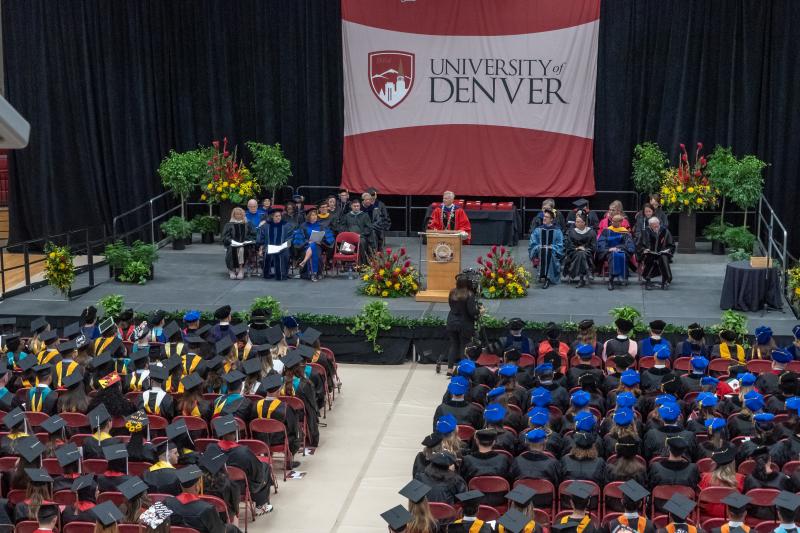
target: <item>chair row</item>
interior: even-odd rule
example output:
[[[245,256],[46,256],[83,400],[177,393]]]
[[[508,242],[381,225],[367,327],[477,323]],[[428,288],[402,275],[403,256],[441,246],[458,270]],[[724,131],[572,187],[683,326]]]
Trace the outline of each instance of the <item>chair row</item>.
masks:
[[[38,521],[23,521],[13,526],[0,526],[0,533],[34,533],[38,528]],[[94,533],[95,529],[95,523],[85,522],[70,522],[60,529],[61,533]],[[141,533],[141,526],[137,524],[120,523],[118,526],[118,533]],[[193,528],[174,526],[170,526],[170,533],[200,533]]]

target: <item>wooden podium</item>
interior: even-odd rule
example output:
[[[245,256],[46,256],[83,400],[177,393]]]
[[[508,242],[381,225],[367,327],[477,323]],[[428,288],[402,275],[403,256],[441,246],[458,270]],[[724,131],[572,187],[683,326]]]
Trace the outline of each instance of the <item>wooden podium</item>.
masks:
[[[420,236],[426,237],[427,241],[424,261],[427,263],[427,279],[426,290],[419,291],[416,295],[416,301],[429,302],[448,302],[449,292],[456,286],[456,277],[461,271],[461,259],[462,233],[457,231],[429,231],[420,232]]]

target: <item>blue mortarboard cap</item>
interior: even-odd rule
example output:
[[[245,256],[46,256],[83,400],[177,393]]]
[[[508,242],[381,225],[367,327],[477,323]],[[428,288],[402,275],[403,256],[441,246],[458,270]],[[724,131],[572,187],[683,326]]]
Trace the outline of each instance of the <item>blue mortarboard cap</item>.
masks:
[[[741,386],[753,386],[757,379],[755,375],[749,372],[739,374],[738,379]]]
[[[436,422],[436,431],[442,435],[446,435],[451,433],[456,430],[457,422],[455,418],[452,414],[445,414],[439,418]]]
[[[187,312],[186,312],[183,317],[184,322],[192,322],[200,320],[201,316],[200,312],[196,310],[191,310]]]
[[[570,401],[573,406],[578,407],[583,407],[587,405],[590,400],[590,394],[584,390],[580,390],[575,392],[571,395]]]
[[[701,380],[701,385],[704,386],[712,386],[716,387],[719,383],[719,379],[716,378],[711,376],[704,376]]]
[[[744,395],[744,403],[745,407],[751,411],[759,411],[764,408],[765,403],[763,396],[759,393],[755,391],[750,391]]]
[[[632,408],[636,403],[636,398],[634,394],[630,392],[619,392],[616,397],[616,404],[618,408]]]
[[[550,414],[549,410],[545,408],[541,407],[535,407],[528,411],[528,415],[530,423],[535,426],[544,426],[549,422]]]
[[[670,403],[676,403],[677,400],[675,396],[671,394],[663,394],[657,396],[655,400],[655,406],[661,406]]]
[[[772,351],[772,359],[778,363],[784,364],[788,363],[794,359],[791,353],[784,349],[777,349]]]
[[[640,383],[640,376],[638,372],[632,369],[628,369],[623,371],[621,375],[620,380],[622,384],[628,387],[633,387]]]
[[[762,325],[756,328],[754,333],[757,343],[763,345],[769,343],[769,342],[773,335],[773,331],[770,327]]]
[[[452,377],[447,389],[450,394],[459,396],[463,395],[467,392],[469,385],[468,380],[462,376],[455,376]]]
[[[496,403],[491,403],[485,408],[484,413],[484,417],[485,421],[491,423],[495,424],[500,423],[504,420],[506,412],[505,408],[501,405]]]
[[[723,418],[715,417],[713,418],[707,418],[704,423],[705,427],[711,432],[718,432],[726,427],[726,420]]]
[[[700,356],[696,356],[691,358],[691,365],[694,370],[700,371],[704,371],[708,367],[709,363],[708,359],[704,357]]]
[[[698,404],[701,408],[711,408],[716,407],[718,403],[718,399],[716,395],[712,393],[708,392],[704,392],[697,395],[696,399]]]
[[[593,414],[589,412],[584,411],[576,414],[575,419],[575,427],[576,431],[590,432],[593,431],[596,424],[596,420]]]
[[[505,364],[500,367],[498,371],[498,374],[504,377],[513,377],[517,375],[518,369],[517,365],[508,363],[510,364]]]
[[[576,347],[576,352],[581,358],[586,359],[590,358],[594,353],[594,346],[587,344],[581,344]]]
[[[552,402],[552,396],[551,391],[542,387],[538,387],[532,391],[531,396],[531,402],[534,406],[541,407],[545,407],[549,406]]]
[[[472,376],[476,370],[476,366],[474,362],[469,359],[464,359],[458,363],[458,374],[462,376]]]
[[[800,397],[795,396],[788,398],[785,402],[785,406],[787,410],[800,411]]]
[[[299,323],[295,317],[291,316],[286,316],[282,318],[282,323],[284,327],[293,329],[298,328],[299,328]]]
[[[545,441],[547,437],[547,433],[542,429],[536,428],[528,431],[525,435],[527,441],[531,443],[537,443]]]
[[[654,355],[657,359],[662,360],[666,360],[671,357],[671,353],[670,349],[667,345],[663,344],[658,344],[654,349]]]
[[[615,424],[619,426],[626,426],[631,424],[634,418],[634,414],[632,409],[626,408],[616,408],[613,419]]]
[[[754,415],[754,421],[758,424],[770,424],[774,421],[775,415],[771,413],[758,413]]]
[[[658,413],[665,422],[673,422],[677,420],[680,414],[680,410],[678,405],[674,403],[665,403],[658,409]]]
[[[487,398],[492,399],[496,398],[500,396],[505,393],[505,388],[503,387],[496,387],[492,389],[487,393]]]
[[[793,327],[792,331],[793,335],[796,339],[800,339],[800,325],[797,325]]]
[[[535,367],[534,372],[535,370],[535,374],[547,374],[553,372],[554,369],[552,364],[550,363],[542,363]]]

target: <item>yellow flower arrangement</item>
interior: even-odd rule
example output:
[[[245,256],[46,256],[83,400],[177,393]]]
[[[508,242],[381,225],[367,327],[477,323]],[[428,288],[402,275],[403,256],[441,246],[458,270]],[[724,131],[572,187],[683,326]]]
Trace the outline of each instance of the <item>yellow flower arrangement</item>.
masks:
[[[222,144],[218,141],[213,141],[214,150],[209,161],[204,190],[207,191],[201,198],[211,204],[229,200],[235,204],[243,204],[248,200],[258,195],[261,189],[260,185],[251,174],[249,169],[237,159],[237,152],[235,147],[231,153],[228,149],[227,138]]]
[[[363,294],[388,298],[410,296],[416,294],[419,288],[419,273],[408,258],[405,247],[394,252],[389,248],[375,253],[370,259],[368,264],[361,267],[361,284],[358,290]]]
[[[73,256],[69,248],[65,246],[58,246],[51,242],[48,242],[45,247],[46,256],[44,277],[54,289],[67,297],[75,278],[76,274],[75,268],[73,262]]]
[[[674,211],[686,211],[690,212],[694,209],[703,208],[711,208],[717,203],[719,192],[711,189],[706,176],[706,159],[701,155],[702,143],[698,143],[694,163],[690,163],[688,154],[685,146],[681,144],[681,154],[679,166],[664,171],[660,188],[663,204],[666,209]]]

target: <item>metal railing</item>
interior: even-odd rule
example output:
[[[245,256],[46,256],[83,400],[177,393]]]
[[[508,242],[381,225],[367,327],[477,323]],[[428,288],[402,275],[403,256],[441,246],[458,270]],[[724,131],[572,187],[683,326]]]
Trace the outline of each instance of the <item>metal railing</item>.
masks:
[[[138,240],[148,241],[152,244],[162,245],[161,239],[156,240],[156,222],[177,211],[182,212],[183,204],[175,199],[171,192],[165,192],[119,215],[115,216],[112,222],[112,232],[113,240]],[[172,205],[168,198],[172,198],[176,205]]]
[[[782,291],[789,300],[791,295],[787,294],[788,286],[786,282],[786,273],[789,267],[789,263],[797,260],[788,252],[788,231],[776,214],[774,210],[765,197],[762,195],[759,200],[756,217],[756,231],[757,243],[761,254],[778,263],[780,275],[779,277],[782,284]]]

